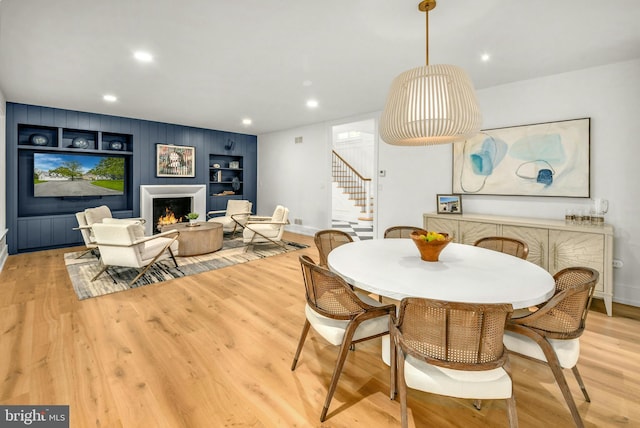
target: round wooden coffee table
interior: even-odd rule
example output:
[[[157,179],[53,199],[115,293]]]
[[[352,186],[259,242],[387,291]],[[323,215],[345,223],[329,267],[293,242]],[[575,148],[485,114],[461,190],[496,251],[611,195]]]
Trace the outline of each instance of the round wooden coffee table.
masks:
[[[223,238],[223,229],[222,224],[213,222],[198,222],[196,226],[189,226],[188,223],[178,223],[170,225],[166,225],[162,226],[162,231],[171,230],[177,230],[181,233],[178,238],[179,247],[177,256],[191,256],[209,253],[219,250],[222,246]]]

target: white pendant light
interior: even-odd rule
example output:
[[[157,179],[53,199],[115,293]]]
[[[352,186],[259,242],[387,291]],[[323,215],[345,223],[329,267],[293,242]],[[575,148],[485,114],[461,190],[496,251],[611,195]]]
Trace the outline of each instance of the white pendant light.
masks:
[[[479,132],[482,119],[472,82],[464,70],[454,65],[428,65],[428,12],[436,6],[436,0],[424,0],[419,5],[419,9],[426,14],[426,65],[409,70],[396,77],[392,83],[384,110],[380,122],[380,136],[387,143],[392,145],[411,146],[451,143],[469,138]]]

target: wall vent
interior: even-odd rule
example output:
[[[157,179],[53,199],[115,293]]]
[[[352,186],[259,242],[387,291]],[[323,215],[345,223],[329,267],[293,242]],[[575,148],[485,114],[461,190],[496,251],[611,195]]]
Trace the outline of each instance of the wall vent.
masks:
[[[295,137],[295,144],[298,144],[303,142],[303,137],[301,136],[297,136],[299,137]]]

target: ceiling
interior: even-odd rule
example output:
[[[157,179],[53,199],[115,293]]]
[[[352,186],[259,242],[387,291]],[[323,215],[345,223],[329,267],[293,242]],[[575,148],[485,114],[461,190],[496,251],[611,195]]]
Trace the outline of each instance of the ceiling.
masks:
[[[251,134],[259,134],[383,110],[389,84],[398,73],[425,63],[425,15],[417,10],[418,0],[180,0],[119,0],[97,1],[75,0],[0,0],[0,88],[8,101],[107,114]],[[440,0],[429,16],[429,62],[459,65],[469,73],[477,89],[569,71],[640,58],[640,2],[636,0],[536,0]],[[132,58],[135,50],[145,50],[154,54],[154,61],[143,65]],[[102,101],[102,95],[109,93],[119,97],[113,104]],[[320,106],[311,110],[304,105],[309,98],[315,98]],[[491,55],[490,62],[481,62],[480,55],[485,52]],[[250,117],[254,124],[247,126],[240,121]]]

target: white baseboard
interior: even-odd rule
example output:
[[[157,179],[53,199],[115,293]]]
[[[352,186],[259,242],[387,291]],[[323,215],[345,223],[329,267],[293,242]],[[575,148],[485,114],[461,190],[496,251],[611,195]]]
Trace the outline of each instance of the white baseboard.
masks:
[[[285,227],[285,230],[289,232],[296,233],[303,235],[310,236],[314,236],[316,232],[321,229],[301,225],[291,224]]]

